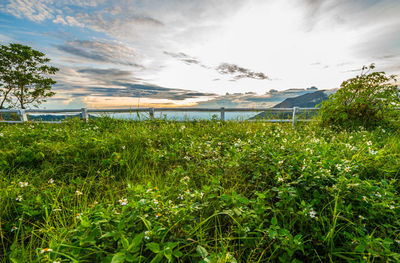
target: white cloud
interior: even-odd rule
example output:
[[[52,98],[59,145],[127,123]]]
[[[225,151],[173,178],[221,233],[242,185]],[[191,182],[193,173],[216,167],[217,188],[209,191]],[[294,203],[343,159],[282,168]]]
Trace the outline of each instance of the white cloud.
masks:
[[[57,15],[55,19],[52,21],[55,23],[64,24],[62,25],[67,25],[67,23],[61,15]]]

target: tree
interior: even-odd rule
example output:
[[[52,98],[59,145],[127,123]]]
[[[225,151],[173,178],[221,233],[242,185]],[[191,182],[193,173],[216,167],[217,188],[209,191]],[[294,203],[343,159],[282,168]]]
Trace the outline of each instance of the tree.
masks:
[[[345,81],[341,84],[341,88],[327,100],[323,102],[320,111],[320,117],[323,124],[346,127],[357,127],[361,125],[365,127],[371,127],[379,125],[383,125],[389,123],[391,119],[399,115],[399,111],[394,109],[400,105],[399,88],[396,84],[396,75],[388,76],[383,72],[371,72],[375,67],[374,63],[369,66],[363,66],[360,75]]]
[[[24,109],[29,105],[36,107],[40,104],[46,101],[46,98],[56,95],[51,90],[52,86],[57,82],[52,79],[48,76],[55,74],[59,69],[55,67],[47,65],[46,63],[50,62],[50,59],[45,57],[45,54],[30,47],[24,45],[11,43],[9,46],[1,45],[0,50],[0,109],[5,108],[6,102],[9,107],[14,105],[18,106],[22,109]]]

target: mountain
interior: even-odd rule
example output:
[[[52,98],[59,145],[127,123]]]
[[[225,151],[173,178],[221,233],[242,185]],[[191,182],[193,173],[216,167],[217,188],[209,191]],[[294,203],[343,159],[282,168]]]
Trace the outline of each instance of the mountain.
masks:
[[[283,101],[272,107],[273,108],[291,108],[295,107],[304,108],[313,108],[317,105],[323,101],[328,99],[328,95],[326,91],[322,90],[311,93],[304,94],[293,98],[287,98]],[[288,112],[262,112],[253,117],[250,118],[250,120],[259,119],[288,119],[292,118],[292,111]],[[316,113],[305,113],[305,118],[309,118]]]
[[[328,99],[328,96],[323,89],[322,91],[317,91],[312,93],[301,95],[297,97],[284,99],[284,101],[274,106],[273,108],[291,108],[295,107],[306,108],[313,108],[320,103],[325,100]]]

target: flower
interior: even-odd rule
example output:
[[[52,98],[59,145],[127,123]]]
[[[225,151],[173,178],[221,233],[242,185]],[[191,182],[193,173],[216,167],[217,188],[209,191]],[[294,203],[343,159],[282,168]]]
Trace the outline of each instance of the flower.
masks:
[[[42,254],[46,252],[49,252],[54,251],[50,248],[45,248],[41,250],[40,253]]]
[[[80,191],[78,190],[75,191],[77,192],[75,192],[77,196],[82,195],[84,194]]]
[[[374,195],[380,198],[381,197],[383,196],[378,192]]]
[[[355,238],[352,242],[352,244],[358,243],[357,242],[357,240]]]
[[[363,201],[367,202],[366,196],[363,196]]]
[[[19,182],[21,188],[26,187],[28,186],[28,182]]]
[[[154,204],[158,204],[160,202],[156,199],[153,199]]]
[[[185,192],[185,194],[190,194],[190,190],[188,188]]]
[[[277,178],[278,182],[283,182],[285,180],[283,178],[279,177],[278,176],[278,180]]]
[[[278,162],[279,165],[282,165],[283,163],[282,159],[281,161]]]
[[[76,213],[75,215],[77,219],[80,219],[83,214],[81,213]]]
[[[309,214],[309,215],[311,218],[315,218],[317,213],[315,211],[313,208],[311,208]]]
[[[360,215],[358,217],[362,220],[363,220],[365,219],[366,218]]]
[[[161,215],[162,214],[158,213],[154,216],[157,218],[161,217]]]
[[[122,206],[123,206],[127,205],[128,201],[129,200],[125,198],[121,198],[119,201]]]
[[[184,198],[184,196],[180,194],[179,194],[177,198],[178,199],[179,199],[183,200]]]
[[[18,229],[16,226],[14,226],[11,228],[11,232],[12,232]]]
[[[19,196],[15,199],[20,202],[23,200],[22,196]]]
[[[145,231],[145,233],[143,234],[145,234],[144,238],[147,240],[151,239],[150,238],[150,231]]]
[[[347,172],[350,172],[352,170],[348,167],[346,167],[343,169]]]
[[[150,189],[146,190],[146,193],[148,193],[152,191],[151,187]]]
[[[371,146],[372,144],[371,140],[370,142],[369,140],[367,143],[368,146]]]
[[[51,177],[48,181],[49,184],[53,184],[54,182],[54,181]]]
[[[400,244],[400,240],[396,239],[395,242],[399,244]]]
[[[57,209],[53,209],[54,212],[62,211],[62,209],[58,208]]]

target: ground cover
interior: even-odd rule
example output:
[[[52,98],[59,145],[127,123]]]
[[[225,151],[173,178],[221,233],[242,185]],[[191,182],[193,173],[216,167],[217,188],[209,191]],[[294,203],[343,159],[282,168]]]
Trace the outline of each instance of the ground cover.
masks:
[[[178,123],[158,121],[144,122],[120,121],[107,118],[100,118],[90,122],[72,121],[60,124],[17,124],[0,126],[0,261],[10,262],[256,262],[400,262],[400,206],[399,201],[400,143],[398,131],[379,127],[371,131],[360,128],[355,131],[340,131],[319,127],[310,123],[293,128],[290,124],[269,124],[254,122],[230,122],[208,121]]]

